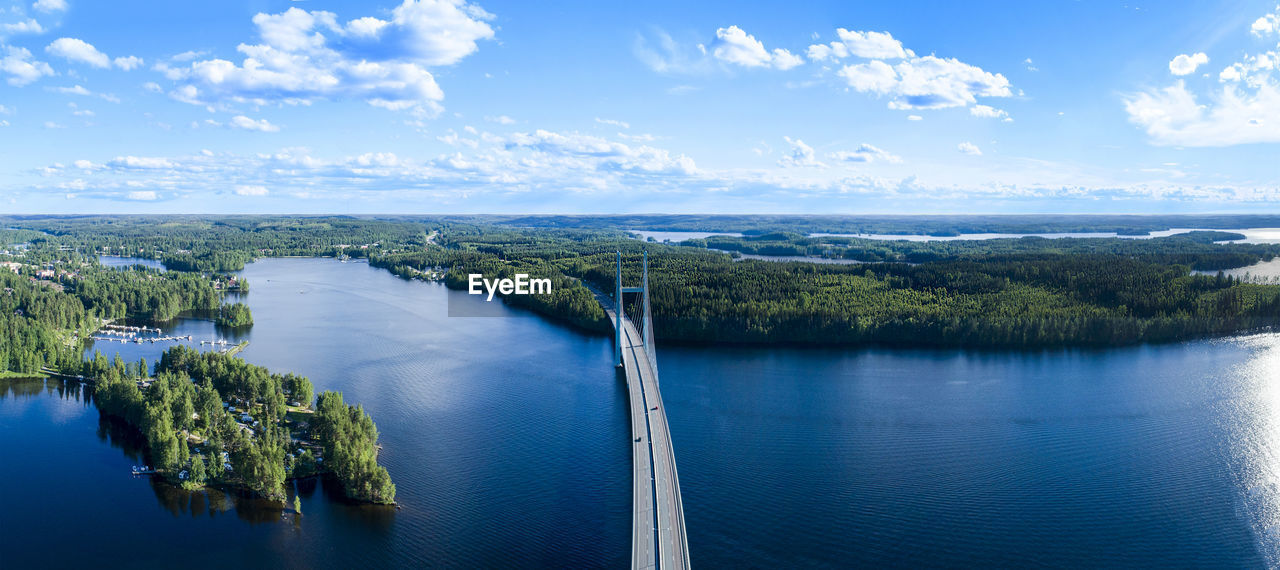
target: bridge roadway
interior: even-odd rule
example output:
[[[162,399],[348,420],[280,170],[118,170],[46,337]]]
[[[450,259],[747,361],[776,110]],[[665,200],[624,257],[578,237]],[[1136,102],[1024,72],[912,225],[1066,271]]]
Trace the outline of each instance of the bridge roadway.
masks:
[[[645,351],[642,337],[630,319],[624,315],[622,340],[623,360],[629,395],[633,454],[633,534],[632,569],[682,569],[690,566],[679,485],[670,433],[655,374]],[[611,323],[616,322],[613,299],[597,292],[597,298],[605,310]]]

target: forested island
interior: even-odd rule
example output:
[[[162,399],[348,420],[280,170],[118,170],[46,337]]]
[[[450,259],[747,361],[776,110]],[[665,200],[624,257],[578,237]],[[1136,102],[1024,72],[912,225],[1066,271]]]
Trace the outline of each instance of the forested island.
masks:
[[[225,304],[221,305],[218,310],[218,315],[215,320],[218,325],[232,327],[241,327],[253,324],[253,318],[250,310],[248,306],[242,303],[238,303]]]

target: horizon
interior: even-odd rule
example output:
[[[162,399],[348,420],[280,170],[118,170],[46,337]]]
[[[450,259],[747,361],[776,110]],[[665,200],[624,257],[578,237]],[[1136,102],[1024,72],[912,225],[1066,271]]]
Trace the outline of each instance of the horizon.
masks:
[[[1126,3],[927,3],[907,14],[890,4],[676,3],[612,6],[567,1],[554,10],[504,0],[251,1],[191,6],[136,0],[103,4],[70,0],[0,0],[0,133],[9,143],[0,164],[0,200],[8,213],[269,214],[275,212],[368,214],[406,209],[421,215],[644,213],[915,215],[1095,214],[1160,215],[1280,211],[1280,168],[1273,160],[1280,137],[1280,7],[1275,0],[1180,1],[1140,7]]]

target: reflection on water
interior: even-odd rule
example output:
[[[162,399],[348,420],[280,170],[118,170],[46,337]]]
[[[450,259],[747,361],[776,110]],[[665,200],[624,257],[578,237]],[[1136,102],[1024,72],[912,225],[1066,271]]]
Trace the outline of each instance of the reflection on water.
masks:
[[[1248,340],[1258,350],[1252,358],[1238,366],[1233,374],[1239,378],[1238,398],[1225,400],[1223,419],[1230,434],[1229,448],[1233,472],[1242,495],[1242,501],[1264,555],[1272,567],[1280,565],[1280,339],[1280,335],[1262,335]]]

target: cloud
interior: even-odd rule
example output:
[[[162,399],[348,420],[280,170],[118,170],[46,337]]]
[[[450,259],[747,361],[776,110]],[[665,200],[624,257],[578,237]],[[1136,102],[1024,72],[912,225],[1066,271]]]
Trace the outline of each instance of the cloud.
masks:
[[[62,129],[66,128],[65,125],[60,124],[52,121],[46,121],[43,125],[45,129],[51,129],[49,130],[58,129]]]
[[[1003,75],[990,73],[955,59],[945,59],[930,55],[925,57],[908,59],[892,66],[879,60],[844,67],[838,72],[855,91],[891,96],[890,109],[935,109],[975,104],[977,97],[1008,97],[1012,95],[1009,82]]]
[[[138,201],[153,201],[158,199],[158,194],[154,191],[129,191],[126,199]]]
[[[271,123],[265,119],[256,120],[243,115],[239,115],[234,117],[228,122],[228,126],[237,129],[264,132],[278,132],[280,127]]]
[[[10,85],[22,87],[29,84],[43,77],[55,75],[53,69],[46,63],[34,60],[30,51],[22,47],[4,46],[5,54],[4,58],[0,60],[0,71],[9,75],[7,81]]]
[[[125,57],[118,57],[113,60],[113,62],[117,68],[126,71],[130,71],[141,66],[145,63],[143,59],[135,56],[127,56]]]
[[[7,23],[0,26],[0,30],[2,30],[7,34],[42,34],[45,30],[36,20],[28,18],[28,19],[13,23]]]
[[[1264,37],[1270,34],[1280,32],[1280,6],[1277,6],[1276,12],[1264,15],[1256,20],[1251,27],[1251,32],[1258,37]]]
[[[1162,146],[1214,147],[1253,143],[1280,143],[1280,87],[1274,83],[1264,84],[1252,93],[1243,92],[1233,85],[1226,85],[1205,104],[1187,89],[1182,81],[1160,90],[1132,94],[1125,101],[1125,108],[1131,122],[1145,129],[1151,143]]]
[[[11,114],[13,113],[13,109],[4,105],[0,104],[0,114]]]
[[[1177,56],[1170,61],[1168,66],[1171,73],[1177,76],[1183,76],[1192,73],[1201,65],[1206,64],[1209,60],[1208,56],[1203,52],[1199,52],[1191,55],[1181,54]]]
[[[962,142],[956,147],[960,152],[964,154],[978,156],[982,155],[982,151],[977,146],[970,142]]]
[[[438,114],[444,95],[428,67],[453,65],[480,48],[477,42],[493,38],[494,32],[487,22],[494,17],[475,5],[459,0],[407,0],[390,12],[390,20],[365,17],[341,23],[336,14],[324,11],[307,11],[294,7],[278,14],[258,13],[253,19],[261,43],[238,45],[237,50],[244,57],[239,64],[225,59],[199,59],[199,55],[190,56],[191,64],[178,67],[176,59],[156,67],[178,85],[171,94],[177,100],[195,104],[278,103],[307,103],[314,99],[359,99],[378,107],[396,111],[411,110],[423,116]]]
[[[241,196],[265,196],[269,194],[268,190],[265,186],[259,185],[236,185],[234,192],[235,194]]]
[[[618,120],[609,119],[605,119],[596,117],[595,122],[599,124],[616,126],[625,129],[630,129],[630,124],[626,122]]]
[[[63,94],[85,96],[95,96],[107,101],[114,103],[120,103],[120,99],[114,95],[107,93],[95,93],[78,84],[71,87],[46,87],[46,90]]]
[[[901,42],[893,38],[890,33],[870,31],[865,32],[855,31],[839,28],[836,33],[840,41],[827,44],[817,44],[809,46],[807,56],[814,61],[832,61],[853,56],[866,59],[900,59],[914,56],[913,52],[904,48]]]
[[[901,157],[869,144],[863,143],[855,149],[851,151],[838,151],[827,154],[828,158],[842,162],[867,163],[880,161],[884,162],[897,163],[902,161]]]
[[[1181,78],[1171,85],[1123,95],[1124,107],[1130,122],[1145,131],[1151,143],[1158,146],[1219,147],[1243,144],[1280,142],[1280,83],[1275,76],[1280,69],[1280,49],[1246,55],[1222,70],[1218,75],[1219,86],[1197,93]],[[1170,71],[1177,75],[1189,74],[1197,67],[1208,61],[1208,56],[1201,52],[1190,56],[1178,55],[1170,64]],[[1280,6],[1276,12],[1262,16],[1250,28],[1251,34],[1261,37],[1277,32],[1276,23],[1280,21]]]
[[[803,63],[803,59],[784,49],[778,48],[771,52],[767,51],[761,42],[735,25],[727,28],[721,28],[716,31],[716,38],[711,44],[711,55],[721,61],[746,67],[770,67],[782,70],[790,69]]]
[[[65,0],[38,0],[32,4],[32,8],[38,11],[46,13],[59,12],[63,12],[67,10],[67,5]]]
[[[824,167],[826,165],[817,160],[813,148],[808,145],[798,138],[784,137],[784,140],[791,146],[791,153],[778,161],[778,165],[785,168],[796,167]]]
[[[503,125],[511,125],[516,123],[517,121],[511,117],[504,115],[500,115],[498,116],[486,116],[485,119],[487,121],[497,123]]]
[[[985,105],[975,105],[969,108],[969,111],[972,116],[983,118],[991,118],[1000,119],[1004,122],[1012,122],[1013,120],[1006,111]]]
[[[908,115],[906,120],[913,121],[919,121],[923,120],[923,117],[919,115]]]
[[[702,74],[716,69],[703,46],[699,45],[696,50],[677,42],[672,36],[659,28],[652,31],[653,39],[638,33],[633,44],[633,54],[645,65],[655,72],[665,74]]]
[[[99,68],[110,68],[111,62],[107,55],[99,51],[92,45],[79,39],[63,37],[55,40],[46,47],[45,51],[51,55],[64,58],[69,61],[83,63]]]

